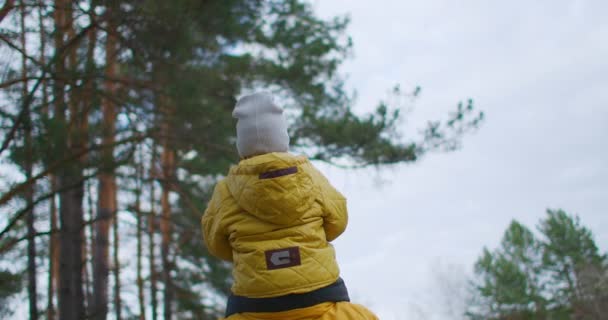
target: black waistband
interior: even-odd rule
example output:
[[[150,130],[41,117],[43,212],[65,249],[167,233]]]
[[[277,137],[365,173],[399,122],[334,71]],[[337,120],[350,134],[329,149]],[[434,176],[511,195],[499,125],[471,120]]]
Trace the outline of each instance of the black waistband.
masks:
[[[310,307],[323,302],[335,302],[350,301],[347,289],[343,280],[340,277],[336,282],[330,285],[307,293],[299,294],[291,294],[277,297],[265,298],[250,298],[231,294],[228,298],[226,313],[226,318],[233,314],[247,312],[277,312],[286,311],[294,309]]]

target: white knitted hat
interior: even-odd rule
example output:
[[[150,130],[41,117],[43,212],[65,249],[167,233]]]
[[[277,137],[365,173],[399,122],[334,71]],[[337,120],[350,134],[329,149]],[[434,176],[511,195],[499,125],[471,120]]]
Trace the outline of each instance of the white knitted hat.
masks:
[[[287,130],[287,124],[282,109],[274,103],[273,98],[270,94],[263,92],[245,96],[238,100],[233,113],[233,117],[237,119],[237,148],[238,152],[241,157],[246,157],[274,152],[287,152],[289,147],[289,138]]]

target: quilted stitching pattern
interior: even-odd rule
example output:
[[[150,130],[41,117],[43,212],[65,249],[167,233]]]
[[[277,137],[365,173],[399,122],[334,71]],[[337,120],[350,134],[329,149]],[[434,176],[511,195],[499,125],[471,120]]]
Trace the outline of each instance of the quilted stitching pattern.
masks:
[[[291,155],[287,153],[272,153],[241,161],[238,166],[232,167],[226,179],[218,184],[226,187],[217,187],[202,220],[205,240],[210,252],[225,260],[226,255],[216,254],[211,248],[231,248],[234,261],[233,277],[235,281],[232,289],[235,294],[253,297],[266,297],[311,291],[333,283],[340,276],[333,246],[328,242],[344,231],[347,221],[345,198],[331,186],[325,177],[313,167],[306,158]],[[300,247],[301,265],[281,269],[267,270],[264,251],[292,247]],[[259,179],[260,173],[292,167],[298,167],[297,173],[282,176],[270,179]]]

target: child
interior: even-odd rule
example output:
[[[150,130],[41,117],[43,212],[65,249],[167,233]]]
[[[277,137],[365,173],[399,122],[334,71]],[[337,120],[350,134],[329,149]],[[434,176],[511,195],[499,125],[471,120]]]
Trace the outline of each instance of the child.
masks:
[[[346,200],[306,158],[287,153],[289,145],[287,126],[282,109],[275,104],[271,96],[265,93],[256,93],[242,98],[237,102],[233,115],[237,120],[237,149],[241,159],[238,165],[231,168],[226,178],[218,182],[202,220],[204,239],[210,253],[222,259],[233,262],[233,272],[234,282],[226,311],[226,317],[231,320],[236,319],[377,319],[372,313],[360,305],[350,304],[346,286],[340,277],[334,249],[330,242],[335,239],[345,230],[347,223]]]

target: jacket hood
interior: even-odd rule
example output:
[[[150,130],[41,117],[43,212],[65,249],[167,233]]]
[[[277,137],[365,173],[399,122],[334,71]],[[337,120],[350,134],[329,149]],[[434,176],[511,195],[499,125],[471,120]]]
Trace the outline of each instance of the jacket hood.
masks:
[[[264,221],[281,225],[286,225],[290,224],[299,218],[311,208],[316,198],[314,185],[311,175],[303,168],[310,164],[306,157],[292,155],[288,153],[269,153],[240,161],[238,165],[231,168],[226,180],[229,191],[242,209]]]

